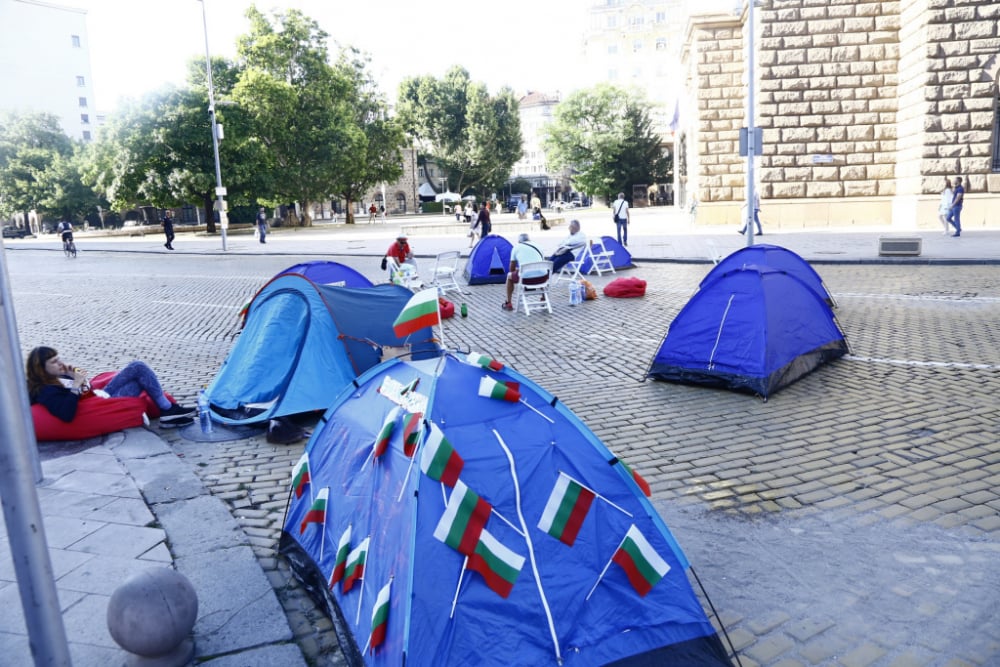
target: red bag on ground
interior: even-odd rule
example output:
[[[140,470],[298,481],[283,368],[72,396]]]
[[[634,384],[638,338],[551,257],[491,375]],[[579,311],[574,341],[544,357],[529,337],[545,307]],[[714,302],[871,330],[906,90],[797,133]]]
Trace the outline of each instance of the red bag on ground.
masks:
[[[447,319],[453,317],[455,312],[455,307],[454,303],[447,300],[442,297],[439,297],[439,308],[442,319]]]
[[[628,298],[641,297],[645,295],[646,287],[646,281],[633,277],[622,277],[612,281],[605,286],[603,291],[606,296],[616,298]]]

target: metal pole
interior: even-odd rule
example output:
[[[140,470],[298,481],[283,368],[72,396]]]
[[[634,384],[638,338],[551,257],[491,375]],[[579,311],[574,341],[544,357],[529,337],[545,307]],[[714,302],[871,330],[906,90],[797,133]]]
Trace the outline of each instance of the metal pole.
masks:
[[[746,243],[747,247],[754,245],[754,207],[755,181],[754,168],[756,148],[755,137],[756,133],[754,108],[755,78],[755,25],[754,21],[755,7],[755,0],[748,0],[748,83],[747,106],[748,127],[747,136],[746,212],[746,218],[744,222],[746,231]]]
[[[216,181],[217,208],[219,212],[222,246],[222,250],[226,252],[226,232],[228,224],[224,198],[225,190],[222,183],[219,153],[218,130],[215,109],[214,90],[208,36],[207,19],[205,5],[207,0],[199,0],[202,5],[203,21],[206,55],[206,69],[209,103],[209,112],[211,123]]]
[[[36,666],[71,667],[68,645],[46,541],[39,502],[32,480],[41,478],[24,376],[3,246],[0,241],[0,318],[4,319],[0,332],[0,452],[0,487],[5,523],[33,659]]]

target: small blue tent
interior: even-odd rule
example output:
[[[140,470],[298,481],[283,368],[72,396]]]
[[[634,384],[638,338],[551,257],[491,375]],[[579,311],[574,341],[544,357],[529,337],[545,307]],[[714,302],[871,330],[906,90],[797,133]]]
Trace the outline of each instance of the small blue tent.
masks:
[[[632,259],[631,253],[614,238],[609,236],[602,236],[601,240],[603,243],[605,250],[612,253],[612,266],[617,270],[631,268],[634,266]],[[581,266],[581,273],[585,275],[591,272],[593,261],[588,257]]]
[[[370,287],[374,284],[365,276],[349,266],[333,261],[316,260],[293,265],[282,271],[277,275],[298,274],[303,276],[315,283],[323,285],[354,287]]]
[[[506,277],[510,262],[513,245],[502,236],[490,234],[480,240],[471,251],[464,270],[464,275],[469,285],[492,284],[502,284],[506,282]]]
[[[690,586],[683,552],[628,470],[574,414],[549,393],[510,368],[488,368],[456,353],[420,361],[391,360],[369,370],[331,404],[296,466],[280,546],[295,574],[352,636],[354,647],[343,645],[349,662],[371,665],[514,665],[551,666],[730,665],[726,652]],[[375,630],[383,604],[389,613],[380,633]],[[636,574],[639,557],[646,576]]]
[[[764,398],[807,374],[823,363],[848,353],[847,343],[829,307],[816,292],[798,278],[784,271],[768,268],[749,266],[719,274],[695,293],[674,319],[649,368],[647,377],[674,382],[712,386],[758,394]]]
[[[360,374],[380,362],[380,346],[402,346],[413,342],[411,350],[418,356],[436,350],[431,328],[422,329],[405,342],[394,335],[392,324],[412,295],[408,289],[392,285],[381,285],[365,288],[333,287],[319,285],[297,274],[277,276],[257,294],[249,306],[245,327],[229,355],[207,390],[214,420],[228,424],[264,422],[273,417],[326,409],[335,394]]]
[[[810,287],[832,307],[836,305],[834,299],[818,274],[809,263],[796,253],[783,247],[769,244],[757,244],[738,249],[719,262],[700,283],[701,288],[723,273],[736,269],[752,265],[782,270],[797,277]]]

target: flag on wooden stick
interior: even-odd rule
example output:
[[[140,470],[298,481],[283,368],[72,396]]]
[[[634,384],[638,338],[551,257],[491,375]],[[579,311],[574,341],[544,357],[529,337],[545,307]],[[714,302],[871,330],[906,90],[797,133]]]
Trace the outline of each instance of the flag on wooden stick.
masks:
[[[429,434],[421,452],[420,467],[423,472],[430,477],[448,486],[454,486],[458,479],[464,465],[463,459],[455,450],[437,425],[431,421]]]
[[[596,494],[587,487],[577,482],[561,471],[559,477],[549,497],[538,525],[539,529],[544,531],[568,545],[573,545]]]
[[[305,451],[293,469],[293,474],[292,487],[295,493],[296,498],[301,498],[306,486],[310,484],[310,474],[308,454]]]
[[[484,578],[487,585],[495,592],[504,598],[508,597],[517,578],[524,564],[525,558],[509,549],[492,536],[487,530],[483,529],[474,551],[469,557],[468,564],[469,569],[479,572]]]
[[[311,523],[320,524],[325,529],[325,523],[327,511],[327,505],[329,493],[329,487],[324,487],[318,494],[302,521],[300,527],[300,534],[304,533],[307,527]]]
[[[442,516],[434,532],[434,537],[467,556],[472,556],[492,509],[491,505],[466,486],[462,481],[457,480]]]
[[[436,288],[429,288],[416,293],[407,303],[392,325],[397,338],[403,338],[423,328],[440,324],[440,316],[438,308],[438,293]]]

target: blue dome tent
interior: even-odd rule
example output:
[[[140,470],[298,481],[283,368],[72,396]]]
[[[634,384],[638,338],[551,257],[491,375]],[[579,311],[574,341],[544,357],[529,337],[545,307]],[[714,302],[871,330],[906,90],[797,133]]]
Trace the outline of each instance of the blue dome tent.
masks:
[[[732,664],[689,583],[686,558],[665,524],[639,489],[634,476],[574,414],[549,393],[515,371],[475,355],[446,354],[437,359],[414,361],[390,360],[368,371],[334,401],[296,466],[280,547],[296,574],[353,640],[342,647],[350,663],[373,665],[544,665],[587,666],[692,665],[722,667]]]
[[[298,274],[278,275],[262,289],[249,304],[245,327],[235,345],[207,390],[213,419],[224,424],[243,424],[263,422],[275,417],[326,409],[335,393],[350,383],[356,376],[380,362],[380,346],[400,347],[412,343],[411,351],[418,357],[438,350],[431,329],[426,328],[412,335],[409,341],[396,338],[392,324],[412,295],[409,290],[395,285],[381,285],[363,288],[321,286]]]
[[[372,281],[362,274],[349,266],[333,261],[316,260],[292,265],[276,275],[298,274],[303,276],[315,283],[323,285],[354,287],[373,287]]]
[[[634,267],[631,254],[627,249],[614,238],[610,236],[602,236],[601,240],[603,243],[605,250],[612,253],[611,261],[613,267],[617,270],[632,268]],[[581,273],[585,275],[591,272],[593,263],[592,259],[588,257],[581,266]]]
[[[673,320],[651,363],[646,377],[667,381],[716,387],[757,394],[764,398],[812,371],[821,364],[847,354],[848,345],[829,307],[815,291],[798,278],[784,271],[763,267],[749,266],[719,274],[695,293]]]
[[[464,270],[464,275],[469,285],[492,284],[504,284],[509,266],[511,253],[513,248],[512,244],[502,236],[491,234],[480,239],[471,251]]]
[[[836,307],[836,302],[818,274],[809,263],[796,253],[783,247],[769,244],[757,244],[738,249],[720,261],[706,276],[701,283],[701,288],[723,273],[736,269],[752,265],[782,270],[796,277],[809,286],[832,307]]]

